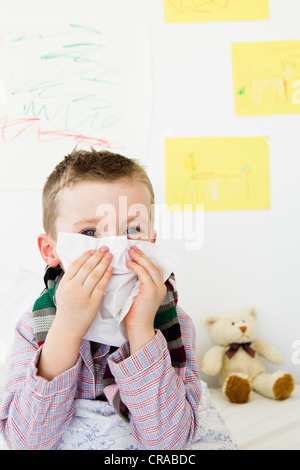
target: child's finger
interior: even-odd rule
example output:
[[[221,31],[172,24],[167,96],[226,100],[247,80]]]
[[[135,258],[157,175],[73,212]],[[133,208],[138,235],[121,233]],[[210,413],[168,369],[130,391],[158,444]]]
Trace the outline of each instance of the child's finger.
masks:
[[[156,266],[157,270],[158,270],[161,277],[161,280],[164,280],[164,271],[162,267],[157,265]]]
[[[91,250],[85,253],[76,259],[70,266],[68,272],[68,277],[71,279],[76,277],[77,281],[79,281],[82,285],[86,279],[97,265],[99,264],[109,249],[106,247],[102,247],[98,250]]]
[[[94,267],[86,278],[83,283],[83,286],[88,294],[91,295],[93,291],[99,283],[103,277],[110,263],[111,263],[112,257],[111,253],[107,252]],[[111,272],[109,269],[109,273]]]
[[[127,263],[128,265],[134,272],[138,277],[141,284],[146,284],[153,283],[152,277],[146,269],[134,261],[130,260],[128,260]]]
[[[130,251],[130,255],[136,263],[137,263],[147,270],[151,277],[153,281],[156,285],[160,285],[162,281],[161,275],[156,266],[152,263],[148,257],[144,255],[141,251],[134,246],[135,247],[132,247]]]
[[[102,299],[102,297],[111,278],[113,273],[113,271],[112,267],[108,265],[105,271],[97,284],[96,284],[94,289],[91,295],[95,297],[95,295],[99,298],[98,303],[100,303]]]
[[[85,252],[73,261],[65,272],[64,277],[64,279],[73,279],[81,268],[84,263],[88,261],[87,260],[93,256],[94,252],[95,251],[92,250]]]

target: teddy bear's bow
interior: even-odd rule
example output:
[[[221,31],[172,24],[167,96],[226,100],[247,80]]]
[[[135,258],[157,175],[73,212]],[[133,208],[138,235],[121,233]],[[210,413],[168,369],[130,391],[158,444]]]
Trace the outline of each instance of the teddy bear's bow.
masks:
[[[254,349],[250,347],[251,342],[247,342],[249,343],[231,343],[229,346],[231,347],[226,351],[226,355],[227,355],[229,359],[231,359],[241,346],[251,357],[254,357],[255,355],[255,351]]]

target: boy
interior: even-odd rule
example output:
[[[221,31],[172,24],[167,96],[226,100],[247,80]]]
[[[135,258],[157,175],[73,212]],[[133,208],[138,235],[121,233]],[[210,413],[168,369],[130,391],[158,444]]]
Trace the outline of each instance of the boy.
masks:
[[[189,449],[198,427],[198,409],[201,393],[200,378],[194,355],[195,349],[194,327],[187,315],[178,308],[174,321],[178,319],[180,327],[176,342],[183,340],[184,362],[173,364],[168,340],[160,329],[155,327],[156,314],[167,297],[167,289],[160,270],[139,250],[132,247],[128,264],[140,281],[140,290],[125,318],[128,340],[113,352],[109,345],[90,342],[84,337],[95,317],[112,275],[111,261],[113,254],[104,246],[98,250],[84,253],[72,263],[66,271],[57,276],[55,294],[52,298],[55,309],[54,319],[43,342],[37,342],[33,320],[35,312],[27,312],[17,324],[15,345],[0,415],[0,429],[11,449],[58,449],[60,442],[72,419],[75,399],[108,400],[116,408],[116,394],[112,394],[113,387],[119,393],[118,411],[128,423],[128,432],[133,435],[139,449]],[[38,237],[39,250],[48,267],[47,273],[60,272],[60,260],[56,251],[57,232],[80,233],[89,236],[125,235],[129,238],[155,242],[156,235],[152,228],[151,207],[154,202],[153,189],[144,169],[135,161],[117,154],[92,151],[74,151],[57,166],[48,178],[43,191],[43,220],[45,232]],[[123,213],[119,203],[123,196],[127,196],[127,208],[137,203],[147,208],[148,217]],[[115,209],[116,224],[107,223],[107,218],[98,210],[102,203]]]

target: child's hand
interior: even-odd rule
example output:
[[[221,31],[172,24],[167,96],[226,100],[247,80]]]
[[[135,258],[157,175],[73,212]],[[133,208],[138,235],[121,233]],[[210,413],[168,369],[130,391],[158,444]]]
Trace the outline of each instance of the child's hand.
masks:
[[[166,287],[164,283],[162,269],[154,264],[138,249],[134,245],[129,252],[132,260],[128,260],[127,264],[135,273],[138,277],[141,283],[139,292],[130,309],[125,318],[131,353],[133,353],[152,339],[155,335],[154,326],[154,321],[155,315],[166,293]]]
[[[101,302],[103,295],[112,275],[112,269],[109,265],[111,261],[112,256],[107,247],[102,247],[96,251],[92,250],[83,254],[72,263],[66,271],[57,289],[56,296],[57,310],[55,322],[66,332],[73,335],[78,338],[82,338],[87,332],[95,318]]]

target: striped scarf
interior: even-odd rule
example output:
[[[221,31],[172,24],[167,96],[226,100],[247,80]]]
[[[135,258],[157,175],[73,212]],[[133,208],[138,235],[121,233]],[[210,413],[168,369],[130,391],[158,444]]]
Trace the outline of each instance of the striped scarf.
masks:
[[[160,330],[165,338],[167,343],[172,365],[177,370],[183,370],[186,364],[186,358],[185,351],[181,336],[180,324],[178,320],[176,307],[178,299],[174,274],[171,274],[166,282],[167,292],[156,314],[154,322],[154,328]],[[56,314],[55,295],[56,290],[64,272],[60,266],[56,267],[47,267],[44,278],[45,288],[38,299],[34,303],[32,315],[33,319],[33,331],[37,342],[40,347],[43,344]],[[121,399],[118,387],[107,363],[103,379],[104,383],[104,392],[105,394],[116,411],[125,421],[129,422],[129,412],[126,406]]]

